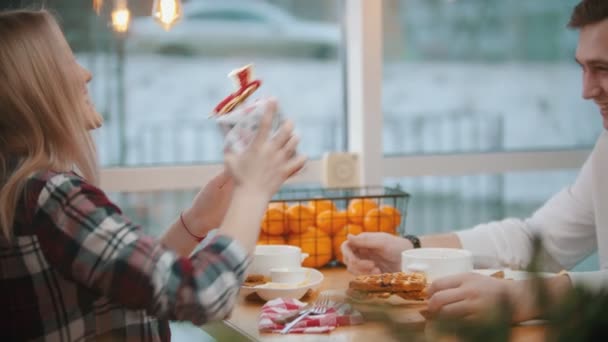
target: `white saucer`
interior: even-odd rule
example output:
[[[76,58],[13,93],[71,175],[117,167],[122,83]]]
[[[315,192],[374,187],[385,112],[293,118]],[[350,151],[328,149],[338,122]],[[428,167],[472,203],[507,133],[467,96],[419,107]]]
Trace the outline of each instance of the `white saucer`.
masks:
[[[277,298],[289,298],[300,299],[306,294],[309,289],[317,289],[322,282],[324,278],[323,274],[319,271],[313,268],[306,268],[306,279],[302,282],[296,284],[274,283],[270,282],[262,285],[252,286],[242,286],[240,292],[245,296],[255,293],[261,298],[267,301]]]

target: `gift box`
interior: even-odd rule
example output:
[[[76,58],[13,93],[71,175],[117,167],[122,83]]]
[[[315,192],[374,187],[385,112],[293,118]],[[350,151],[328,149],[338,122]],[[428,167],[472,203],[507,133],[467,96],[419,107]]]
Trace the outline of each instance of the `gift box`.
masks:
[[[220,116],[217,116],[216,121],[221,130],[224,137],[224,150],[236,153],[240,153],[249,145],[256,135],[259,128],[260,122],[264,114],[269,111],[274,111],[272,127],[272,132],[275,132],[283,121],[282,116],[278,110],[276,100],[269,98],[258,99],[250,103],[244,103],[234,109],[230,112]]]

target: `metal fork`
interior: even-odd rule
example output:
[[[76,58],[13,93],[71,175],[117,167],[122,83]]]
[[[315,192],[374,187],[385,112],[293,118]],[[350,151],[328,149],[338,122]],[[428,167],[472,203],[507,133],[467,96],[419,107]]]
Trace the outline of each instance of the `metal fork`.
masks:
[[[325,314],[331,305],[330,296],[325,294],[320,294],[319,296],[311,308],[300,315],[300,316],[289,323],[281,330],[280,334],[285,334],[289,332],[296,324],[306,317],[310,315],[314,315]]]

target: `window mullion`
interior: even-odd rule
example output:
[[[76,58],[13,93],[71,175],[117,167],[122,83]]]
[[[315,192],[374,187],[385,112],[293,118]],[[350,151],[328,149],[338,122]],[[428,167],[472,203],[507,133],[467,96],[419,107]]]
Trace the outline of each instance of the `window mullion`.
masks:
[[[382,1],[356,0],[346,0],[344,11],[346,47],[346,56],[347,130],[347,151],[360,153],[362,184],[367,185],[376,185],[382,183],[383,176],[382,163],[383,155],[382,134],[383,124],[381,95],[382,79]]]

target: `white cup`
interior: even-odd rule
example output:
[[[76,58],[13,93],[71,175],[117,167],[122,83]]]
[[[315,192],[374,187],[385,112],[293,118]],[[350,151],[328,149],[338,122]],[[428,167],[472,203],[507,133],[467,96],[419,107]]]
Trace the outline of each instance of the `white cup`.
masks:
[[[470,251],[460,249],[444,248],[420,248],[403,251],[401,255],[401,269],[405,272],[420,272],[425,273],[428,281],[431,282],[442,277],[450,275],[469,272],[473,270],[473,257]]]
[[[270,270],[276,268],[280,269],[284,268],[289,269],[295,269],[300,268],[302,261],[309,255],[305,253],[302,253],[299,247],[287,245],[258,245],[255,249],[252,263],[248,269],[247,274],[257,274],[270,277]]]
[[[300,268],[274,268],[270,269],[270,273],[271,281],[275,283],[293,284],[300,283],[306,280],[307,270],[304,268],[298,267]]]

